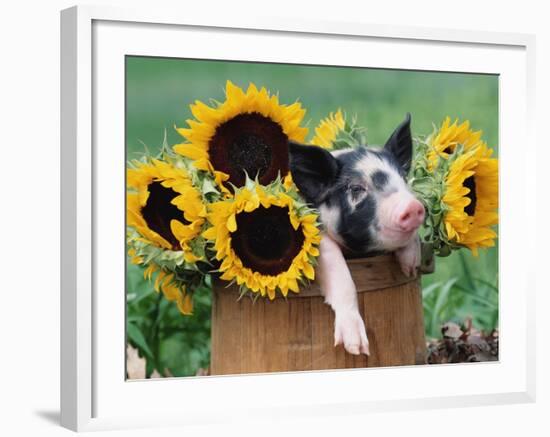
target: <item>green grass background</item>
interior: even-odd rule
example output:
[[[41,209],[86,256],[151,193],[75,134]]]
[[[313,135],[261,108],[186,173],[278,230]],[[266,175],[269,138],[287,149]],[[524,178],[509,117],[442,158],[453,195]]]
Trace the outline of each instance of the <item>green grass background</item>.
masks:
[[[359,125],[367,127],[368,144],[383,144],[408,111],[412,113],[412,135],[426,135],[448,115],[452,118],[469,119],[473,128],[483,130],[485,139],[498,155],[498,77],[486,75],[313,66],[133,57],[126,57],[126,145],[129,159],[139,156],[146,148],[151,154],[158,151],[166,131],[169,145],[183,141],[174,130],[174,125],[182,127],[191,115],[188,105],[196,100],[207,102],[212,98],[223,102],[225,83],[227,79],[244,88],[251,82],[279,93],[281,103],[291,103],[299,99],[307,110],[305,121],[310,130],[310,138],[319,119],[340,107],[350,115],[357,115]],[[162,373],[166,368],[175,376],[194,375],[199,367],[207,367],[209,361],[210,297],[206,289],[201,292],[192,317],[181,317],[173,305],[158,297],[143,279],[141,268],[128,264],[127,279],[129,340],[148,358],[148,374],[155,367]],[[423,296],[427,337],[440,336],[440,325],[449,320],[460,321],[472,316],[475,327],[489,330],[498,326],[498,248],[482,251],[477,259],[468,251],[463,249],[447,258],[437,258],[436,273],[423,276]]]

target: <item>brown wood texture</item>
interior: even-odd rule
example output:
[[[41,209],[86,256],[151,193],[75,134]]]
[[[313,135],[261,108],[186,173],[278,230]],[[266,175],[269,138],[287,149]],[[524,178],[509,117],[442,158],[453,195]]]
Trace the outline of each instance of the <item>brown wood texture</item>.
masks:
[[[316,283],[287,299],[277,297],[274,301],[261,298],[254,301],[247,296],[238,301],[238,291],[236,287],[225,288],[223,284],[216,284],[213,298],[211,375],[373,367],[424,364],[425,344],[420,280],[405,278],[392,255],[386,255],[377,257],[349,260],[348,264],[357,287],[360,312],[365,321],[370,345],[371,356],[356,356],[346,353],[342,346],[334,347],[334,315],[332,309],[325,303]]]

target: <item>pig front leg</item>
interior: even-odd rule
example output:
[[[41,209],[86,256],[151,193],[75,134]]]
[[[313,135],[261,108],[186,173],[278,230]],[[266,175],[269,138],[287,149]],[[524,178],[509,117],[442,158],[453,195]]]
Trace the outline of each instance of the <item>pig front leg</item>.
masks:
[[[361,353],[369,355],[369,345],[364,322],[359,312],[356,288],[342,252],[338,244],[326,234],[322,238],[320,245],[320,253],[318,271],[321,290],[327,304],[331,306],[335,313],[335,328],[334,332],[335,346],[342,344],[347,352],[356,355]]]
[[[420,265],[421,259],[421,252],[420,241],[419,237],[416,233],[414,236],[406,246],[395,251],[395,254],[402,270],[404,274],[408,277],[415,277],[417,273],[417,270]]]

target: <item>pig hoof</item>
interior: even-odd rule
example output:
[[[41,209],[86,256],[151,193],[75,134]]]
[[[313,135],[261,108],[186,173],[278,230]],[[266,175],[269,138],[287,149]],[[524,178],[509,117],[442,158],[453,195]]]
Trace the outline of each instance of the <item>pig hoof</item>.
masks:
[[[415,277],[417,273],[417,270],[420,266],[421,259],[420,246],[418,239],[416,239],[405,247],[396,251],[395,253],[398,261],[400,265],[401,269],[405,276],[410,277]]]
[[[337,315],[335,322],[335,346],[342,344],[347,352],[354,355],[364,354],[369,356],[369,344],[364,323],[359,313],[357,312],[345,312],[347,313]]]

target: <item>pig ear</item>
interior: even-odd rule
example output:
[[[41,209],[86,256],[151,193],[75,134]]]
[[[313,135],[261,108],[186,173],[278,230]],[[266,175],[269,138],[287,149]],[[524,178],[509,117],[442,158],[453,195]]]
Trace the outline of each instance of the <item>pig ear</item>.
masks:
[[[412,141],[410,127],[411,117],[410,113],[407,113],[405,119],[395,130],[385,144],[384,149],[391,153],[406,174],[410,170],[412,155]]]
[[[338,161],[327,151],[321,147],[310,145],[303,145],[289,141],[290,164],[290,168],[293,180],[300,192],[308,202],[315,204],[320,203],[328,188],[333,185],[338,174],[339,168]]]

